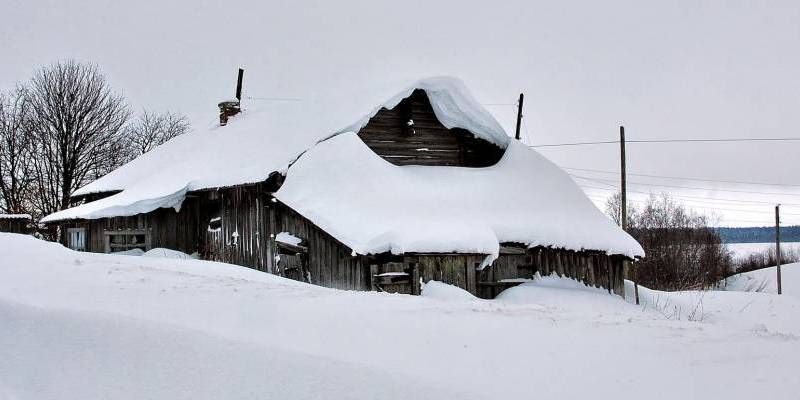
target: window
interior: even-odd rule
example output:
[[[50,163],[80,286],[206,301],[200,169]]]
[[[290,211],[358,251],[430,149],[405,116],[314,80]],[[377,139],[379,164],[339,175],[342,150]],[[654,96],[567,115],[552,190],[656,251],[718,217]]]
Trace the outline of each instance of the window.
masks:
[[[68,247],[73,250],[78,251],[86,251],[86,228],[68,228]]]
[[[121,231],[106,231],[106,252],[109,253],[139,249],[146,252],[149,248],[149,236],[145,231],[137,230],[123,230]]]

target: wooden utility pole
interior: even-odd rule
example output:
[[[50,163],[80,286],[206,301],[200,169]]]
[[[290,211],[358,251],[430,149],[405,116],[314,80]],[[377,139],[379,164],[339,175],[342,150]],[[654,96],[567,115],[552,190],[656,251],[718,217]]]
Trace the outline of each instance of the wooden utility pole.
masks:
[[[516,140],[520,140],[520,133],[522,117],[524,97],[524,93],[520,93],[518,103],[518,111],[516,125],[516,129],[515,138]]]
[[[775,218],[776,240],[776,247],[777,269],[777,292],[779,295],[782,294],[781,268],[781,259],[780,236],[780,211],[779,209],[780,205],[775,205]]]
[[[627,215],[627,204],[626,181],[626,161],[625,138],[624,126],[620,126],[620,146],[621,168],[621,177],[620,202],[621,200],[620,209],[620,216],[621,226],[623,230],[627,231],[628,226]]]
[[[625,131],[624,126],[620,126],[620,146],[621,168],[620,209],[620,224],[623,230],[627,232],[628,226],[627,201],[626,167]],[[623,261],[623,277],[632,281],[634,285],[635,304],[640,304],[638,289],[638,285],[636,281],[635,265],[628,261]]]

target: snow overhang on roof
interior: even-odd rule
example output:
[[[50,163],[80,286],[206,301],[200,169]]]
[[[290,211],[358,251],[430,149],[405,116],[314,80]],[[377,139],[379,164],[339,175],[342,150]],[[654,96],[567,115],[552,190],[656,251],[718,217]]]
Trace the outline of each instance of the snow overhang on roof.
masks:
[[[292,165],[281,188],[275,193],[275,197],[360,254],[395,253],[477,253],[498,256],[500,243],[517,242],[531,246],[548,246],[578,251],[589,250],[622,255],[632,258],[645,256],[642,247],[601,212],[564,171],[528,147],[516,141],[510,142],[504,156],[497,164],[485,168],[398,166],[385,161],[369,149],[353,131],[324,141],[308,151]]]
[[[406,81],[381,87],[352,91],[348,94],[333,90],[313,96],[303,102],[259,104],[247,107],[224,127],[220,127],[216,122],[173,139],[75,192],[73,196],[120,191],[108,197],[49,215],[41,220],[48,223],[71,219],[91,219],[139,214],[162,208],[179,208],[186,192],[261,182],[274,172],[286,173],[289,166],[299,155],[319,141],[341,133],[360,130],[382,107],[392,108],[416,89],[425,90],[437,117],[447,127],[464,129],[503,148],[511,141],[496,120],[475,100],[460,80],[446,77],[436,77],[414,81]]]
[[[32,220],[32,219],[31,215],[27,214],[0,214],[0,220],[15,219],[23,219]]]

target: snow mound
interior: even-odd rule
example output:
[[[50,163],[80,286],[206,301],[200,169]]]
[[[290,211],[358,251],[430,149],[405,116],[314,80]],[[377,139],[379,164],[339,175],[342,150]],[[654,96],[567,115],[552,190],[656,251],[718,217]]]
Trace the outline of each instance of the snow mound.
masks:
[[[468,301],[477,300],[479,299],[467,291],[456,286],[438,281],[429,281],[423,285],[421,296],[422,294],[423,297],[447,301]]]
[[[727,278],[720,283],[720,289],[726,291],[758,292],[767,293],[777,293],[777,268],[774,266],[753,271],[737,274]],[[782,284],[782,293],[788,295],[796,296],[800,297],[800,263],[793,263],[781,266]]]
[[[765,387],[773,398],[795,399],[800,379],[794,367],[800,357],[800,298],[753,292],[706,292],[703,304],[709,317],[699,321],[673,318],[649,305],[637,307],[615,296],[551,276],[506,291],[505,296],[524,290],[537,295],[525,301],[433,301],[425,298],[322,288],[233,265],[194,260],[180,262],[146,257],[124,257],[75,251],[28,236],[0,233],[0,399],[245,399],[258,398],[303,399],[333,398],[366,399],[528,399],[534,389],[538,397],[550,399],[622,399],[750,399],[764,397]],[[696,300],[700,292],[663,293],[640,288],[644,299],[673,296]]]
[[[494,118],[475,100],[460,80],[446,77],[436,77],[412,81],[405,81],[357,90],[347,95],[333,85],[325,92],[311,95],[303,102],[263,103],[245,107],[241,114],[233,117],[225,127],[207,123],[193,124],[199,129],[177,137],[76,191],[73,196],[102,192],[122,191],[114,195],[49,215],[42,222],[76,219],[93,219],[144,213],[160,208],[172,208],[179,210],[187,192],[199,190],[232,186],[265,181],[272,172],[285,173],[290,163],[300,154],[321,140],[341,133],[359,129],[382,107],[392,108],[416,89],[425,90],[437,116],[445,126],[467,129],[477,136],[504,147],[511,141]]]
[[[164,248],[154,248],[142,254],[143,257],[161,258],[176,259],[190,260],[188,259],[199,259],[199,256],[195,255],[196,254],[191,255],[175,250],[168,249]]]
[[[115,252],[110,253],[113,255],[138,256],[141,256],[146,253],[145,252],[145,251],[139,248],[136,248],[128,250]]]
[[[497,301],[510,304],[545,305],[563,312],[583,313],[588,312],[618,312],[626,307],[624,300],[620,297],[609,293],[604,289],[588,286],[576,280],[564,277],[560,277],[554,273],[548,276],[542,276],[537,273],[534,279],[503,291],[496,297]]]
[[[564,171],[528,147],[516,141],[510,143],[501,160],[493,166],[481,168],[414,166],[397,166],[384,160],[365,145],[354,132],[342,134],[320,143],[305,153],[289,169],[285,182],[274,196],[360,254],[422,252],[456,252],[498,255],[500,243],[513,242],[536,246],[549,246],[574,250],[600,250],[610,254],[621,254],[632,258],[645,255],[640,245],[602,213]]]

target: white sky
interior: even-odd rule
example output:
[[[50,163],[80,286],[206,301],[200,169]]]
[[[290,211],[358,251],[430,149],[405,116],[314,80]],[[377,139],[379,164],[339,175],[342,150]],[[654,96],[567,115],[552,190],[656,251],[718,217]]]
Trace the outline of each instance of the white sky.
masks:
[[[526,94],[525,142],[538,144],[617,139],[619,125],[624,123],[629,139],[783,137],[800,137],[800,2],[652,2],[628,1],[539,3],[531,1],[327,1],[263,2],[175,1],[81,2],[0,0],[0,88],[28,78],[37,67],[66,57],[99,64],[115,89],[123,93],[135,108],[170,109],[210,120],[216,118],[216,102],[233,96],[236,67],[245,67],[245,96],[303,98],[322,85],[359,80],[377,81],[407,76],[454,75],[463,79],[483,104],[512,104],[521,90]],[[696,144],[630,144],[628,168],[633,173],[800,185],[797,157],[800,142]],[[716,210],[724,225],[770,225],[773,220],[771,203],[800,204],[800,186],[747,186],[691,181],[662,180],[631,176],[631,181],[718,189],[714,191],[631,185],[629,189],[642,192],[667,190],[699,211]],[[542,153],[561,166],[618,171],[618,148],[614,145],[541,149]],[[513,105],[488,106],[509,132],[513,132],[515,113]],[[800,206],[784,206],[785,223],[800,223]],[[571,171],[584,176],[615,180],[617,175]],[[598,201],[611,191],[586,189]],[[719,189],[779,193],[786,195],[726,192]],[[753,201],[758,203],[701,200],[694,197]],[[616,185],[576,179],[585,186]],[[631,193],[637,201],[645,194]]]

